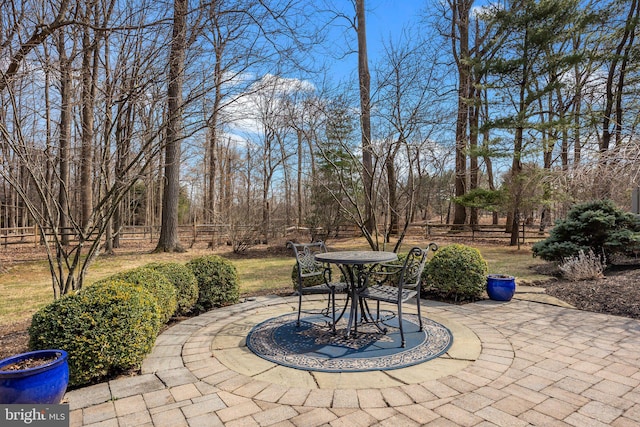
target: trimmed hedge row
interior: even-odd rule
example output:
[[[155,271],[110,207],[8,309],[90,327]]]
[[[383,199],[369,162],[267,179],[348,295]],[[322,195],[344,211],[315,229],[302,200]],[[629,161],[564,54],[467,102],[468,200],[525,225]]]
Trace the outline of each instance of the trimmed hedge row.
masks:
[[[30,338],[29,345],[32,350],[56,348],[67,351],[70,376],[69,386],[81,386],[129,369],[139,369],[144,357],[152,348],[161,325],[160,311],[155,297],[144,287],[117,280],[105,280],[74,295],[69,295],[55,301],[34,314],[29,331]]]
[[[32,350],[56,348],[65,350],[69,355],[70,387],[88,385],[128,370],[139,369],[145,356],[151,351],[161,327],[174,315],[196,314],[212,308],[237,302],[239,298],[239,288],[236,269],[229,261],[217,256],[207,256],[194,259],[185,265],[174,263],[154,263],[113,275],[84,288],[76,294],[65,296],[44,307],[34,314],[29,331],[29,345]]]
[[[216,307],[221,307],[237,303],[239,299],[239,288],[237,272],[235,266],[225,259],[216,255],[209,255],[196,258],[191,260],[186,264],[194,274],[197,280],[199,291],[198,299],[195,305],[196,312],[204,312]]]
[[[184,265],[177,263],[151,263],[144,266],[147,268],[160,272],[174,285],[176,292],[176,307],[175,314],[181,316],[188,315],[192,310],[198,298],[198,283],[196,278],[191,269]]]
[[[135,285],[141,286],[149,291],[151,295],[156,298],[162,323],[167,323],[174,314],[177,308],[176,289],[166,276],[160,272],[145,266],[133,269],[112,275],[106,280],[120,280]]]

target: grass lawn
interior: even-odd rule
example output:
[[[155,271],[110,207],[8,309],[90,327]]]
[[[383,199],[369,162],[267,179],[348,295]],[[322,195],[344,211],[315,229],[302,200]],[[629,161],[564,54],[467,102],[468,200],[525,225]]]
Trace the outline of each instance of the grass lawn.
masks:
[[[0,326],[29,319],[35,311],[52,301],[53,293],[48,264],[45,260],[16,263],[10,266],[7,272],[0,274]],[[218,252],[220,256],[228,257],[238,270],[240,289],[242,295],[269,293],[270,290],[287,288],[293,290],[291,282],[291,271],[294,261],[293,255],[284,253],[273,255],[257,248],[245,256],[240,256],[223,252]],[[479,249],[489,265],[489,272],[515,275],[520,283],[545,278],[534,271],[531,267],[545,262],[532,257],[530,249],[524,246],[520,250],[506,246],[479,244],[470,244]],[[152,262],[174,262],[185,263],[192,258],[214,252],[204,249],[192,249],[185,253],[174,254],[128,253],[112,256],[100,256],[90,267],[86,280],[88,284],[117,272],[140,266]],[[362,238],[343,241],[327,241],[328,248],[336,250],[349,249],[367,249],[366,243]],[[424,246],[424,241],[407,241],[399,252],[406,252],[413,244]],[[394,246],[387,246],[385,250],[391,250]],[[448,243],[437,242],[443,246]]]

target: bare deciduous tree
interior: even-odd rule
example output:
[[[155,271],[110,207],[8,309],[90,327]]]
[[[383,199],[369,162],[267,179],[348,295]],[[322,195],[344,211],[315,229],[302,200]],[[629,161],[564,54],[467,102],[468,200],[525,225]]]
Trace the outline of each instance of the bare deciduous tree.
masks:
[[[400,235],[399,242],[403,238],[409,225],[415,197],[413,157],[416,153],[408,147],[419,145],[420,141],[428,139],[440,115],[433,107],[436,98],[435,89],[438,85],[436,55],[429,51],[420,43],[411,44],[412,36],[408,31],[400,41],[388,43],[377,74],[376,118],[381,124],[385,142],[380,146],[380,156],[386,172],[388,221],[387,241],[390,235]],[[403,213],[404,229],[400,232],[400,218]]]
[[[169,74],[166,142],[165,147],[164,184],[162,208],[162,219],[160,235],[156,251],[161,252],[178,252],[184,250],[179,241],[178,230],[178,207],[180,183],[181,140],[183,136],[183,99],[182,95],[187,43],[187,35],[186,18],[188,10],[188,0],[174,0],[173,32],[169,57]]]
[[[366,21],[365,0],[355,0],[356,15],[356,19],[354,24],[357,35],[358,47],[358,71],[360,102],[360,112],[362,151],[363,177],[365,197],[365,224],[364,231],[370,234],[375,233],[374,226],[374,222],[373,201],[374,197],[373,184],[373,157],[371,135],[371,106],[370,83],[370,75],[368,61],[368,56],[366,30]]]

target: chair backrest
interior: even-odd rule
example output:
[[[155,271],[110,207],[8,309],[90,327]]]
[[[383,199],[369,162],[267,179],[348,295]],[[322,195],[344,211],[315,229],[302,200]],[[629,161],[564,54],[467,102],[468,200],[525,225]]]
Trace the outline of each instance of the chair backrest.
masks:
[[[289,241],[286,246],[292,248],[296,257],[297,266],[298,284],[300,286],[306,286],[303,279],[308,277],[321,276],[324,278],[326,268],[325,268],[324,264],[315,260],[315,255],[319,253],[323,253],[327,252],[326,246],[322,241],[306,244],[300,244]]]
[[[398,284],[399,288],[403,288],[418,289],[421,283],[422,277],[421,277],[426,263],[429,250],[436,251],[439,247],[434,243],[430,243],[424,250],[418,247],[413,247],[408,253],[403,266]]]

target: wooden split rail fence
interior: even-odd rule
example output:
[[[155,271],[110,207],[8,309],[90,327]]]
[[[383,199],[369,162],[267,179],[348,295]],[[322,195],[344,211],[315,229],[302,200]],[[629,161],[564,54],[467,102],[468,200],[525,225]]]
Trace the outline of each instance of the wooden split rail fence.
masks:
[[[427,239],[436,239],[440,237],[448,239],[473,241],[480,240],[494,241],[498,243],[508,243],[510,239],[510,233],[506,232],[504,225],[453,226],[448,224],[414,224],[409,227],[407,232],[409,236],[421,236]],[[205,242],[214,241],[218,244],[224,244],[233,238],[230,225],[222,224],[200,224],[179,226],[179,237],[182,242]],[[12,245],[30,245],[36,247],[42,244],[40,232],[37,226],[0,228],[0,244],[6,248]],[[143,241],[156,242],[159,235],[159,226],[125,226],[120,231],[120,241]],[[519,243],[533,243],[548,237],[548,232],[540,233],[536,227],[522,225],[519,231]],[[342,227],[338,235],[330,237],[351,237],[359,235],[359,230],[355,227]],[[286,236],[292,230],[308,230],[294,227],[284,227],[280,229],[271,229],[270,235],[276,237]],[[72,229],[68,229],[68,236],[71,241],[75,240],[76,236]],[[45,231],[44,236],[49,242],[53,237],[53,233]],[[255,227],[251,226],[238,227],[247,230]],[[237,226],[233,229],[238,230]]]
[[[425,238],[432,238],[440,236],[449,238],[469,240],[473,241],[478,240],[484,240],[500,242],[510,241],[511,236],[511,232],[506,230],[505,225],[489,225],[485,224],[472,226],[468,225],[456,226],[445,224],[426,224],[424,227]],[[549,235],[547,231],[541,232],[538,227],[530,226],[522,223],[519,228],[519,244],[530,244],[545,239]]]

